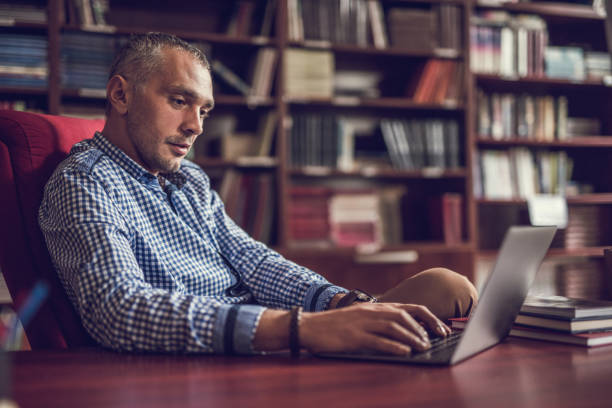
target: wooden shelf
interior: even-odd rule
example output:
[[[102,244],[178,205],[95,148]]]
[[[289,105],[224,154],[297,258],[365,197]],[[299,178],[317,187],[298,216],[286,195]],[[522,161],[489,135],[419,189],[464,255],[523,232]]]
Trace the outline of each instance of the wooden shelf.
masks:
[[[476,2],[477,8],[497,9],[520,13],[536,14],[543,17],[553,17],[577,19],[590,20],[604,20],[606,17],[596,13],[591,6],[558,2],[560,3],[536,2],[504,3],[499,4],[491,3],[484,1]]]
[[[262,107],[273,106],[275,101],[272,97],[260,98],[251,98],[240,95],[235,95],[219,94],[214,96],[215,100],[215,105],[234,106]],[[88,89],[84,88],[82,89],[62,89],[62,97],[75,98],[81,98],[106,100],[106,89]],[[0,92],[4,89],[0,88]]]
[[[418,242],[408,242],[401,244],[385,246],[380,248],[375,251],[361,250],[355,247],[349,248],[331,246],[324,246],[314,245],[310,247],[306,245],[299,244],[275,248],[284,254],[314,255],[318,254],[322,254],[330,256],[336,255],[340,257],[353,256],[368,256],[401,252],[414,251],[418,253],[449,253],[468,252],[473,251],[473,247],[466,243],[456,244],[450,245],[443,242],[429,241],[422,241]]]
[[[525,199],[493,200],[475,198],[472,191],[472,166],[476,150],[488,148],[502,150],[516,147],[566,149],[575,160],[590,160],[591,148],[612,149],[612,135],[587,135],[564,141],[540,141],[519,139],[493,140],[475,135],[476,91],[478,87],[487,92],[544,95],[566,95],[570,105],[596,100],[598,112],[593,112],[602,122],[603,132],[610,133],[610,124],[606,116],[610,87],[602,80],[574,80],[539,77],[503,77],[498,75],[474,74],[464,68],[461,89],[462,98],[454,102],[438,104],[423,104],[404,97],[363,98],[338,96],[324,99],[290,97],[283,85],[284,67],[281,60],[275,75],[272,96],[257,100],[236,94],[214,94],[216,106],[223,106],[240,120],[238,131],[253,132],[262,116],[273,110],[280,122],[275,125],[273,143],[276,153],[274,158],[227,160],[217,158],[197,157],[194,162],[220,176],[228,169],[273,173],[276,202],[273,240],[290,253],[347,257],[349,263],[360,253],[357,249],[329,248],[290,248],[289,193],[292,185],[354,182],[359,178],[372,185],[410,185],[432,195],[450,191],[463,195],[462,220],[466,242],[459,245],[448,245],[443,242],[411,242],[382,248],[374,254],[412,251],[434,255],[420,257],[424,262],[445,260],[458,253],[473,262],[474,254],[495,256],[497,251],[477,251],[479,215],[491,209],[494,214],[511,208],[486,208],[486,206],[526,206]],[[209,20],[217,24],[199,27],[200,15],[191,27],[185,24],[179,13],[163,12],[164,7],[152,7],[145,1],[132,2],[135,9],[116,7],[118,27],[88,28],[73,24],[61,25],[61,10],[65,2],[49,1],[49,24],[10,22],[0,25],[35,34],[47,34],[49,49],[49,88],[0,87],[0,93],[11,98],[47,98],[48,111],[60,113],[63,107],[82,103],[101,107],[105,98],[105,89],[61,89],[61,60],[62,32],[94,33],[115,36],[150,32],[161,19],[175,19],[167,24],[180,28],[165,30],[189,41],[202,41],[219,49],[218,58],[226,57],[228,65],[244,78],[248,61],[252,61],[260,46],[275,47],[280,55],[289,48],[328,50],[336,55],[338,69],[382,71],[385,81],[380,84],[381,95],[402,95],[411,74],[415,74],[425,61],[432,58],[451,60],[463,65],[468,63],[470,18],[479,10],[503,10],[515,15],[521,13],[538,15],[547,21],[555,45],[564,46],[573,41],[587,43],[595,50],[602,50],[604,19],[589,6],[543,2],[490,4],[473,0],[382,0],[383,7],[420,7],[439,4],[454,4],[461,10],[461,36],[462,50],[440,49],[432,51],[416,52],[396,47],[382,48],[316,41],[289,41],[287,1],[276,1],[273,37],[245,36],[237,37],[215,32],[198,31],[225,26],[233,4],[224,4],[212,10],[207,6],[195,6],[194,10],[208,10]],[[375,121],[386,117],[430,119],[439,118],[456,120],[459,126],[461,161],[467,168],[398,171],[390,167],[363,166],[353,172],[321,167],[292,168],[288,124],[292,114],[329,113]],[[568,205],[612,205],[612,192],[567,197]],[[573,250],[552,249],[547,256],[601,256],[602,247]],[[609,172],[609,165],[604,169],[587,169],[581,180],[587,182]],[[136,27],[130,25],[131,11],[141,11],[148,18],[135,20]],[[571,111],[576,117],[591,115],[573,107]],[[569,26],[568,36],[555,34],[553,28],[561,31]],[[596,190],[606,190],[607,182],[595,184]],[[584,29],[587,36],[573,35],[573,30]],[[421,231],[415,238],[430,236]],[[461,269],[470,270],[471,264]],[[371,271],[380,271],[377,265]]]
[[[275,46],[277,42],[273,39],[268,37],[254,36],[231,36],[219,33],[200,32],[185,30],[166,29],[165,32],[171,33],[187,40],[195,40],[213,43],[217,44],[255,46]],[[87,33],[115,34],[123,35],[147,33],[152,30],[144,27],[128,27],[100,26],[86,27],[74,25],[65,25],[61,28],[65,31],[73,31]]]
[[[612,204],[612,193],[594,193],[590,194],[584,194],[576,196],[572,196],[566,197],[567,202],[569,205],[598,204]],[[523,199],[486,199],[480,198],[475,200],[477,204],[482,205],[526,205],[527,201]]]
[[[248,97],[240,95],[236,95],[218,94],[219,95],[214,95],[215,105],[223,105],[230,106],[234,105],[243,106],[255,107],[262,106],[262,107],[273,106],[275,102],[273,98],[271,97],[260,98]]]
[[[426,58],[453,59],[463,59],[463,53],[457,50],[441,48],[430,51],[413,51],[396,47],[378,48],[371,45],[366,47],[357,45],[333,43],[328,41],[307,40],[301,41],[289,41],[288,46],[295,47],[315,49],[330,50],[336,53],[353,54],[376,56],[396,56],[403,57]]]
[[[431,168],[415,171],[406,171],[368,167],[360,170],[350,171],[345,171],[323,167],[305,167],[303,168],[294,168],[289,170],[289,174],[293,176],[304,177],[360,177],[378,179],[461,179],[468,177],[466,169],[447,169]]]
[[[77,89],[71,88],[66,88],[61,90],[62,97],[71,98],[79,98],[99,100],[106,100],[106,89],[81,88]]]
[[[347,107],[375,108],[388,109],[422,110],[429,111],[435,110],[444,111],[461,111],[465,108],[457,103],[430,104],[418,103],[408,98],[392,98],[388,97],[382,98],[370,98],[348,97],[337,96],[339,97],[321,99],[319,98],[307,98],[285,97],[285,102],[296,105]]]
[[[474,73],[474,77],[477,82],[486,84],[497,85],[511,84],[538,85],[550,87],[557,87],[561,88],[574,87],[591,87],[608,88],[603,79],[593,79],[577,80],[557,78],[550,78],[542,76],[516,77],[506,77],[498,75],[490,74]]]
[[[25,22],[11,19],[0,18],[0,28],[5,27],[22,29],[35,30],[41,30],[43,31],[48,29],[48,25],[49,24],[45,23]]]
[[[227,160],[218,158],[196,157],[192,161],[205,169],[220,168],[245,168],[268,169],[272,169],[278,167],[278,162],[276,158],[270,157],[244,157],[234,160]]]
[[[549,249],[546,255],[546,258],[573,257],[603,257],[605,249],[610,249],[612,245],[608,246],[604,246],[581,248],[572,249],[558,248],[553,248]],[[500,251],[492,250],[481,250],[477,252],[477,257],[485,259],[495,259],[498,255]]]
[[[14,94],[18,96],[24,95],[41,96],[47,96],[48,92],[47,88],[43,88],[21,87],[12,87],[2,86],[0,89],[0,94]]]
[[[476,140],[476,143],[481,146],[506,147],[514,147],[518,146],[535,147],[573,148],[612,148],[612,135],[606,135],[604,136],[582,136],[567,140],[544,141],[515,138],[502,140],[496,140],[480,137]]]

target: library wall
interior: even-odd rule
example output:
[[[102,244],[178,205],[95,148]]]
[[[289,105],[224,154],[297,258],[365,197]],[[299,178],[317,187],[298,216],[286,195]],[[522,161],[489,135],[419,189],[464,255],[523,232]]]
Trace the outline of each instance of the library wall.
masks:
[[[612,136],[609,50],[605,38],[605,11],[587,4],[445,0],[258,0],[186,2],[180,6],[141,0],[0,0],[0,107],[90,118],[103,117],[107,70],[113,55],[130,34],[159,30],[174,33],[203,50],[210,58],[216,105],[189,158],[202,166],[223,198],[230,216],[252,236],[342,285],[378,292],[406,277],[434,265],[452,268],[478,282],[510,224],[528,224],[527,199],[537,193],[567,197],[570,224],[556,236],[546,264],[560,264],[549,269],[547,290],[565,293],[583,279],[588,297],[612,297],[609,291],[593,289],[607,276],[602,260],[603,249],[612,245],[610,218],[612,211]],[[555,282],[565,275],[566,287]]]

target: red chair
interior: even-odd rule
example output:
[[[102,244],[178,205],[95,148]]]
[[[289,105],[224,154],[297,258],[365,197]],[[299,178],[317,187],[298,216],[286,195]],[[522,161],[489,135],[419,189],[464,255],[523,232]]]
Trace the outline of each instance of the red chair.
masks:
[[[92,137],[95,131],[102,129],[105,120],[89,120],[4,110],[0,110],[0,269],[3,274],[15,307],[19,308],[37,281],[44,280],[50,288],[49,296],[25,329],[27,337],[32,349],[53,348],[64,348],[94,344],[85,331],[54,270],[38,225],[37,216],[44,186],[55,168],[67,155],[72,145],[81,140]]]

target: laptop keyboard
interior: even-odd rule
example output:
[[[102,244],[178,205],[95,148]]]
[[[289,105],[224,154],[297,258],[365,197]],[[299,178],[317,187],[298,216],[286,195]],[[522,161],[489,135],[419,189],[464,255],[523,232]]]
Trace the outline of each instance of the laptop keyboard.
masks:
[[[460,340],[462,332],[460,331],[453,331],[448,336],[444,337],[436,337],[430,339],[431,348],[424,352],[431,352],[439,350],[445,348],[452,347]]]

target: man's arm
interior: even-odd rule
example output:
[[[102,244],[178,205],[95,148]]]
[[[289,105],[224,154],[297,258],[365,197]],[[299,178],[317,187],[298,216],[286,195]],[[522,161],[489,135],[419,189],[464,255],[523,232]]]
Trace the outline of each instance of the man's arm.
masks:
[[[200,198],[208,196],[209,200],[206,204],[212,211],[216,229],[215,238],[219,245],[221,251],[244,281],[257,303],[266,307],[285,309],[298,305],[303,306],[305,311],[322,311],[328,309],[331,299],[338,294],[349,292],[345,289],[331,284],[322,276],[285,258],[265,245],[253,239],[245,232],[226,214],[224,205],[217,193],[209,189],[204,185],[199,193]],[[197,179],[200,175],[199,173],[192,175]]]
[[[301,346],[312,352],[343,352],[368,350],[400,355],[409,353],[413,350],[424,350],[430,347],[429,337],[426,330],[419,322],[438,335],[446,336],[451,330],[424,306],[386,303],[363,303],[344,308],[315,313],[303,313],[299,327],[299,337]],[[286,311],[266,310],[261,317],[254,339],[254,350],[269,351],[288,348],[290,314]]]
[[[429,347],[427,333],[417,320],[439,335],[445,336],[450,330],[425,307],[416,305],[386,304],[363,304],[332,311],[347,290],[329,284],[323,277],[291,262],[251,238],[232,222],[225,212],[223,204],[216,193],[211,192],[211,205],[219,231],[219,241],[224,251],[234,255],[239,271],[258,302],[267,306],[286,309],[295,305],[303,305],[307,311],[315,311],[319,313],[303,313],[300,328],[300,343],[310,351],[351,351],[369,349],[387,353],[404,354],[413,348],[421,350]],[[288,348],[289,311],[268,310],[261,315],[253,342],[254,350],[269,351]],[[304,297],[308,298],[309,288],[328,290],[326,299],[321,302],[304,302]],[[312,303],[319,303],[313,308]]]

